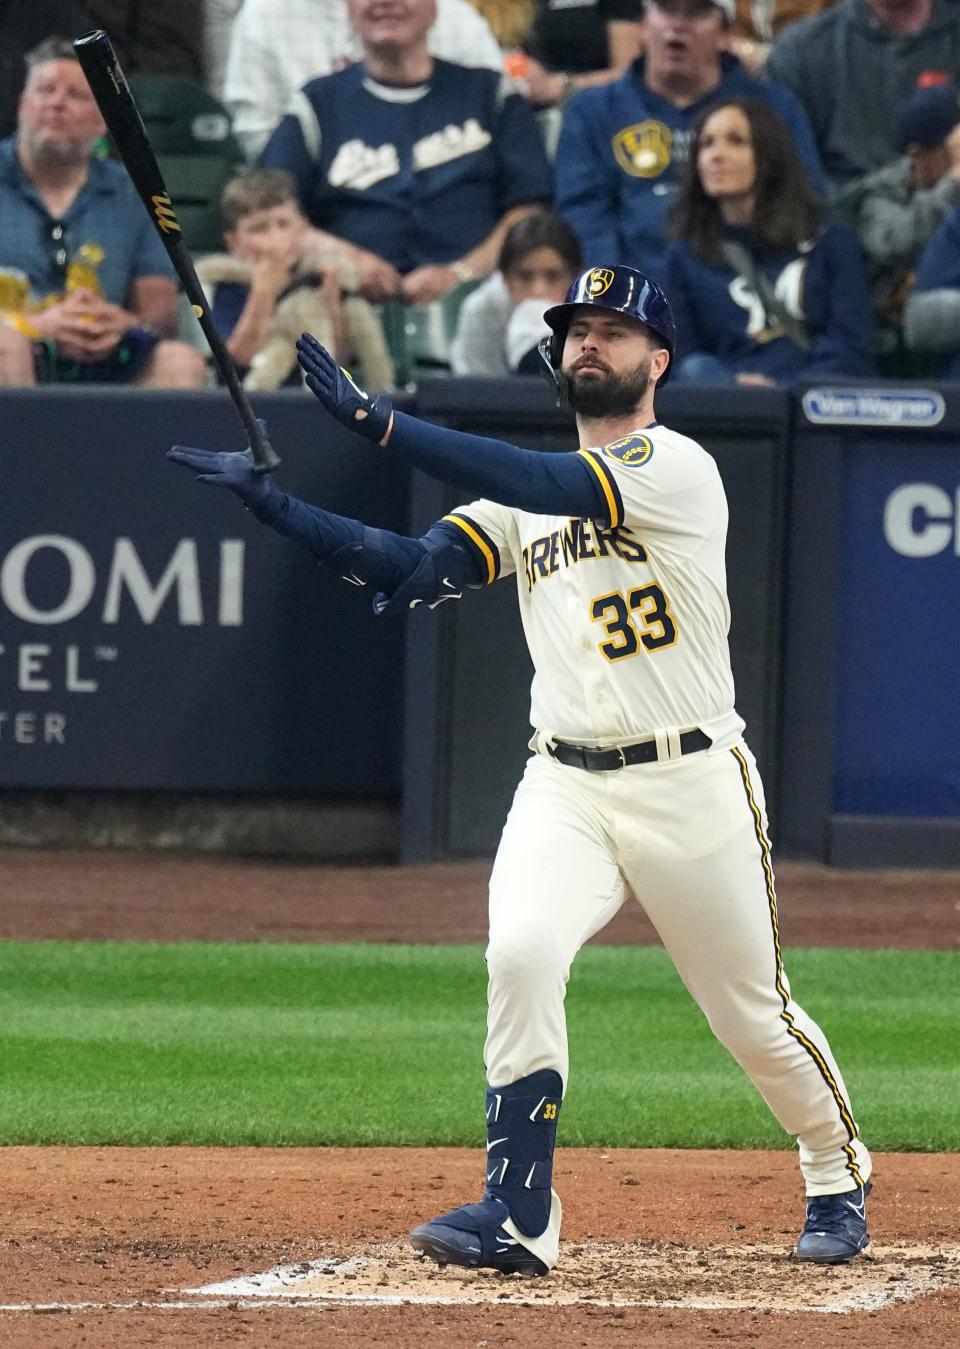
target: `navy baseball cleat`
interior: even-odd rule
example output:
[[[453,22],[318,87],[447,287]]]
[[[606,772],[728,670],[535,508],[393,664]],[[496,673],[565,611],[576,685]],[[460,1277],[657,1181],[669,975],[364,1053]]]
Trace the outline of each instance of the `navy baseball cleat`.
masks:
[[[419,1256],[428,1256],[442,1267],[448,1263],[468,1268],[491,1268],[505,1274],[518,1274],[524,1277],[538,1277],[548,1273],[548,1266],[506,1231],[502,1224],[509,1219],[509,1209],[501,1200],[486,1194],[481,1202],[462,1206],[414,1229],[409,1239]]]
[[[796,1255],[799,1260],[822,1264],[846,1263],[858,1255],[869,1243],[866,1216],[866,1198],[872,1187],[868,1181],[865,1186],[843,1193],[808,1197],[805,1227],[797,1242]]]

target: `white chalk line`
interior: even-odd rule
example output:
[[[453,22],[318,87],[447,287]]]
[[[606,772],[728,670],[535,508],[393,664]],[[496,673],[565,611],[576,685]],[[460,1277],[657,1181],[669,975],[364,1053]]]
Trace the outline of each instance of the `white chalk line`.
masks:
[[[563,1303],[543,1299],[535,1303],[521,1296],[499,1296],[495,1299],[414,1295],[389,1294],[385,1295],[348,1295],[227,1298],[196,1298],[190,1301],[72,1302],[0,1304],[0,1314],[153,1311],[265,1310],[283,1308],[318,1311],[335,1307],[382,1307],[414,1305],[444,1307],[468,1306],[585,1307],[604,1309],[655,1309],[709,1312],[740,1312],[757,1310],[760,1303],[742,1304],[694,1299],[623,1299],[585,1298]],[[878,1311],[897,1303],[916,1300],[923,1292],[902,1292],[829,1305],[815,1304],[793,1307],[767,1307],[776,1315],[791,1315],[796,1313],[841,1314]]]
[[[798,1312],[840,1314],[877,1311],[960,1283],[960,1246],[872,1248],[868,1260],[858,1261],[856,1268],[893,1258],[915,1269],[918,1282],[832,1294],[827,1298],[783,1305],[764,1292],[720,1300],[691,1297],[599,1297],[560,1288],[551,1297],[547,1281],[497,1281],[476,1292],[464,1286],[454,1295],[435,1292],[348,1292],[337,1288],[317,1286],[313,1281],[360,1274],[386,1252],[395,1254],[395,1248],[382,1248],[371,1254],[301,1262],[195,1288],[177,1290],[180,1296],[164,1300],[83,1301],[0,1303],[0,1314],[94,1312],[246,1310],[289,1308],[317,1311],[331,1307],[451,1306],[577,1306],[616,1309],[637,1308],[721,1312],[765,1309],[784,1315]],[[936,1283],[927,1272],[931,1256],[939,1257],[949,1277]],[[756,1248],[754,1254],[784,1257],[782,1248]],[[511,1284],[522,1291],[510,1294],[500,1290]]]

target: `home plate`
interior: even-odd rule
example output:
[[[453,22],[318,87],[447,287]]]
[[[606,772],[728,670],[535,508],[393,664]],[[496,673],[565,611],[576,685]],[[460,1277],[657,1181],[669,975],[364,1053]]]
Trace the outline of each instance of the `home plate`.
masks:
[[[933,1247],[900,1245],[874,1246],[850,1265],[816,1266],[800,1263],[782,1246],[727,1246],[693,1247],[639,1242],[600,1244],[564,1243],[560,1262],[549,1277],[529,1280],[448,1266],[441,1269],[400,1243],[365,1246],[345,1255],[295,1264],[182,1291],[188,1298],[236,1300],[244,1304],[473,1305],[479,1304],[568,1305],[844,1313],[876,1310],[960,1284],[960,1245]]]

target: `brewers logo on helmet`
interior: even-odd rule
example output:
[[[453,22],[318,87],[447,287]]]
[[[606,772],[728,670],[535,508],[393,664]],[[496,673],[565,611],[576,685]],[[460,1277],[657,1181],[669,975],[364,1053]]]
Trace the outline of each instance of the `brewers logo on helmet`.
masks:
[[[539,350],[550,377],[562,401],[566,392],[566,380],[561,370],[563,347],[574,310],[580,306],[590,306],[627,316],[643,324],[660,338],[671,359],[659,383],[660,387],[667,381],[673,363],[676,344],[676,327],[669,301],[658,285],[631,266],[593,267],[580,274],[569,289],[564,303],[552,307],[543,314],[553,334],[540,340]]]
[[[595,300],[605,293],[610,287],[614,280],[614,273],[612,269],[606,268],[595,268],[590,272],[587,287],[589,293]]]

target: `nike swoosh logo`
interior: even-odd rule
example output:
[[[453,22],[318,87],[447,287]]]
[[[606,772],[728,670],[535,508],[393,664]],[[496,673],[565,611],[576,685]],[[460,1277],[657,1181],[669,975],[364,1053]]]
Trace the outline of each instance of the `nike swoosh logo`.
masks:
[[[491,1148],[503,1142],[508,1141],[507,1137],[496,1139],[487,1143],[486,1150],[489,1152]]]
[[[429,603],[428,608],[432,610],[447,600],[458,600],[462,598],[462,592],[456,591],[439,595],[435,600]]]
[[[531,1167],[528,1175],[524,1183],[524,1188],[531,1188],[531,1182],[537,1165],[535,1162]]]

